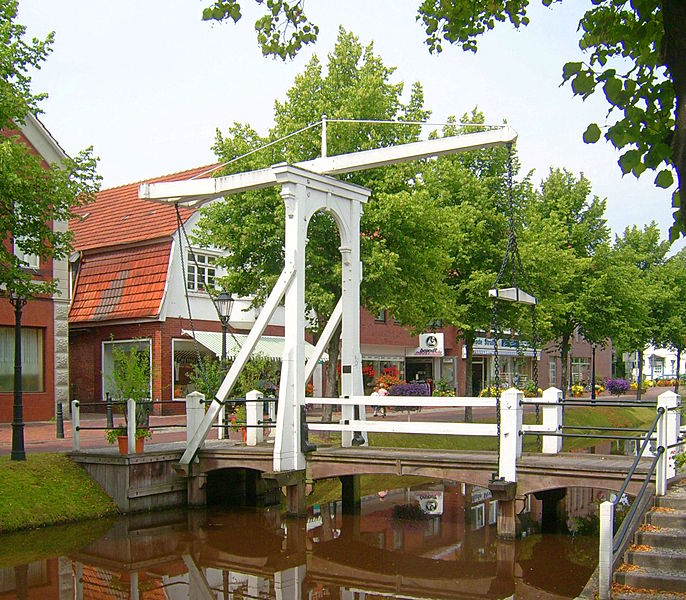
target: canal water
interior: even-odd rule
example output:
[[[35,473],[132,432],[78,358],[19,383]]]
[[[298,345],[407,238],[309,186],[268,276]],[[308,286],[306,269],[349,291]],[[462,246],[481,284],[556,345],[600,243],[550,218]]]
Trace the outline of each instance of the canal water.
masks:
[[[7,536],[0,536],[0,599],[13,598],[50,600],[85,599],[253,600],[384,599],[388,598],[427,599],[556,599],[576,597],[594,571],[597,560],[597,535],[592,514],[605,492],[577,487],[519,500],[517,508],[522,524],[522,537],[515,541],[497,540],[495,523],[498,505],[487,489],[456,483],[445,482],[413,488],[386,490],[365,498],[359,515],[342,515],[340,502],[310,507],[307,519],[287,519],[278,508],[256,509],[210,508],[167,511]]]

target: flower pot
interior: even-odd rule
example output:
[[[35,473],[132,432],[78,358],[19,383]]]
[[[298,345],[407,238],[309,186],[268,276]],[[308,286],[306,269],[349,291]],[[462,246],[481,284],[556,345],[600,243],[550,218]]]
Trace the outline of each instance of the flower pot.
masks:
[[[119,452],[124,455],[128,454],[128,436],[120,436],[117,438],[118,442]],[[142,453],[144,450],[144,442],[145,438],[140,438],[136,439],[135,448],[135,453]]]

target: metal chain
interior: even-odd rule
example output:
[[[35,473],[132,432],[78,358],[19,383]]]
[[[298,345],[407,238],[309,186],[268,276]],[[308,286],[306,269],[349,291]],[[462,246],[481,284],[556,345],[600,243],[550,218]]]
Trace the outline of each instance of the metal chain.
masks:
[[[492,330],[495,337],[494,352],[494,383],[495,389],[496,411],[497,439],[497,448],[498,456],[500,453],[500,438],[501,426],[500,403],[500,376],[499,365],[498,342],[500,338],[497,311],[497,299],[493,298],[492,303],[493,321]]]

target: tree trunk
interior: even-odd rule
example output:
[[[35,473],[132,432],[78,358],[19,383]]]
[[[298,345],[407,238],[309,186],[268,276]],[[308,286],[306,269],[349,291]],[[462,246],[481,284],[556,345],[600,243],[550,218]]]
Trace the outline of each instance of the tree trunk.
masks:
[[[568,362],[570,346],[570,335],[563,335],[560,344],[561,370],[561,386],[563,394],[563,399],[568,398],[569,384],[569,377]]]
[[[325,397],[334,398],[339,396],[338,389],[338,376],[337,369],[339,360],[340,348],[341,326],[340,323],[330,341],[327,348],[329,359],[326,374],[326,386]],[[332,420],[333,405],[323,405],[322,416],[321,422],[329,424]]]
[[[664,36],[662,42],[662,57],[671,77],[674,89],[676,104],[674,134],[672,140],[672,161],[676,169],[681,199],[680,204],[672,204],[680,207],[679,211],[682,230],[686,230],[686,176],[686,34],[686,3],[682,0],[662,0],[662,19],[664,26]]]
[[[643,350],[639,350],[637,353],[638,370],[637,379],[637,390],[636,397],[637,401],[641,401],[642,391],[643,367]]]
[[[678,394],[679,393],[680,373],[680,360],[681,356],[682,348],[678,347],[676,349],[677,354],[676,363],[676,378],[675,383],[674,392]]]
[[[465,332],[463,335],[463,343],[465,348],[466,358],[465,389],[465,396],[473,396],[472,364],[473,354],[473,347],[475,336],[473,332]],[[464,423],[473,423],[473,414],[472,407],[465,406],[464,411]]]

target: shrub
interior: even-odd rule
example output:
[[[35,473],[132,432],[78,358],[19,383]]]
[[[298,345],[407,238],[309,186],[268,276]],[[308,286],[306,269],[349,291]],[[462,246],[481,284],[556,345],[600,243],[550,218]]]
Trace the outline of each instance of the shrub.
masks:
[[[627,380],[623,379],[608,379],[605,386],[606,391],[607,391],[613,395],[618,396],[627,393],[632,385]]]
[[[424,383],[404,383],[400,384],[392,385],[387,392],[391,396],[430,396],[430,389],[428,384]]]

